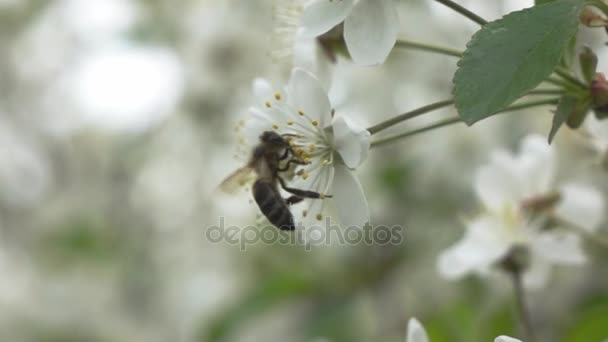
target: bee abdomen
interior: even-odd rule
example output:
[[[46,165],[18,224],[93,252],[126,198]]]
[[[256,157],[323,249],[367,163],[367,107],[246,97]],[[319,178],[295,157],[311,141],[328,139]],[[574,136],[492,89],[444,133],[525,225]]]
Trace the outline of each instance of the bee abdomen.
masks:
[[[264,216],[275,226],[282,230],[294,230],[295,226],[292,215],[280,194],[273,186],[272,184],[267,181],[261,180],[257,180],[254,184],[252,189],[254,198]]]

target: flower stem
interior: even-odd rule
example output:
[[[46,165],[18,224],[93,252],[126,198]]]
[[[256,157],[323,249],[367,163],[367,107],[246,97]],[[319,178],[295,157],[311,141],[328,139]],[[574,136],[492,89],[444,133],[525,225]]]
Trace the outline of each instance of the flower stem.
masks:
[[[371,143],[370,147],[377,147],[398,140],[416,135],[442,127],[458,123],[463,121],[458,117],[454,117],[442,120],[441,120],[434,124],[414,130],[390,136],[376,140]]]
[[[562,89],[537,89],[529,92],[525,95],[560,95],[564,94],[565,91]]]
[[[450,0],[435,0],[438,2],[450,8],[482,26],[486,24],[488,22],[487,21],[476,14],[456,3]]]
[[[528,308],[523,287],[521,267],[515,267],[508,271],[511,275],[518,313],[525,337],[525,341],[529,342],[533,342],[535,340]]]
[[[579,80],[573,76],[566,70],[560,67],[558,67],[554,72],[559,76],[565,80],[572,85],[575,85],[583,89],[587,89],[589,87],[583,83]]]
[[[406,40],[398,40],[395,47],[402,48],[408,48],[432,52],[449,56],[458,57],[462,57],[463,52],[455,49],[418,42]]]
[[[448,100],[441,101],[424,106],[403,114],[399,115],[368,128],[367,130],[372,134],[374,134],[403,121],[407,120],[443,107],[451,105],[454,101],[452,99]]]
[[[376,147],[425,132],[438,128],[462,122],[461,117],[454,117],[441,120],[434,124],[410,131],[389,136],[372,141],[371,147]],[[550,99],[545,99],[534,101],[526,102],[510,106],[497,112],[496,114],[534,107],[546,105],[555,105],[559,102],[559,98],[554,98]],[[413,117],[429,111],[428,107],[435,106],[433,109],[438,108],[437,105],[444,102],[449,102],[447,101],[443,101],[423,107],[408,113],[403,114],[397,117],[402,117],[412,113],[417,113],[417,115],[410,116]],[[420,113],[419,112],[421,109],[428,109]],[[389,120],[385,122],[392,121]],[[444,105],[448,105],[450,103]],[[402,121],[407,119],[403,119]],[[380,125],[376,125],[375,127]]]

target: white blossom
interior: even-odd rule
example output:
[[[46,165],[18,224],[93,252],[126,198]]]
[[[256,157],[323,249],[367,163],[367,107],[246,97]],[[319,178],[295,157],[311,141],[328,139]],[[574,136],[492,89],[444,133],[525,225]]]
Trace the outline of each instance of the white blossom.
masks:
[[[507,336],[503,335],[502,335],[498,337],[493,341],[496,342],[522,342],[521,340]]]
[[[479,168],[475,180],[475,190],[484,207],[481,214],[466,223],[466,232],[462,239],[442,253],[438,260],[439,273],[448,278],[457,278],[472,272],[484,273],[507,256],[514,247],[522,247],[528,252],[530,259],[529,267],[524,275],[524,284],[529,287],[539,287],[544,284],[552,264],[582,265],[585,261],[585,256],[582,250],[579,235],[561,228],[569,226],[591,232],[597,229],[603,219],[604,203],[602,195],[594,189],[576,184],[566,184],[558,187],[555,183],[556,157],[554,150],[542,136],[532,135],[524,139],[520,154],[515,156],[505,151],[498,151],[493,154],[490,163]]]
[[[308,36],[320,36],[343,22],[343,34],[349,53],[356,63],[364,65],[373,65],[383,63],[396,43],[399,26],[399,20],[397,12],[392,0],[310,0],[304,8],[301,24],[303,33]]]
[[[370,144],[370,133],[344,115],[335,116],[327,93],[315,76],[300,68],[295,68],[284,91],[276,90],[268,80],[256,79],[253,86],[259,104],[250,108],[250,114],[244,128],[249,145],[256,143],[259,135],[265,131],[273,130],[281,134],[288,134],[295,153],[309,164],[300,166],[295,171],[295,176],[290,186],[301,189],[314,191],[332,197],[306,200],[303,205],[297,205],[292,208],[297,221],[307,226],[323,221],[330,207],[336,213],[338,221],[345,226],[362,226],[369,221],[369,210],[363,190],[353,171],[357,167],[366,159]]]
[[[415,318],[411,318],[408,323],[407,333],[406,337],[405,342],[429,342],[428,336],[424,328],[420,322]]]

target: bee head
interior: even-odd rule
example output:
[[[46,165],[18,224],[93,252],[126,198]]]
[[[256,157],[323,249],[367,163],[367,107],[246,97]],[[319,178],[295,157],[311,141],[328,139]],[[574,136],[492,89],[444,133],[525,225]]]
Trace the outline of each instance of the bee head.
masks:
[[[259,137],[261,142],[267,146],[279,149],[281,148],[285,148],[289,146],[289,144],[282,136],[277,133],[273,131],[264,131],[260,137]]]

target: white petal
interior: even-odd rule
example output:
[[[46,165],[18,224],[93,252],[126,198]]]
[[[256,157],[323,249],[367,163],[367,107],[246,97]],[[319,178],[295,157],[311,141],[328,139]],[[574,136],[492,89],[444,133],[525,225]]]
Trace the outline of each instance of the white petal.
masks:
[[[522,342],[521,340],[507,336],[503,335],[499,336],[500,337],[495,338],[494,342]]]
[[[333,203],[340,223],[346,227],[355,226],[363,228],[366,223],[369,222],[369,212],[368,203],[364,193],[362,187],[354,173],[342,165],[338,164],[335,167],[335,174],[332,189]]]
[[[309,119],[313,119],[318,121],[320,127],[325,127],[331,123],[331,105],[327,93],[315,76],[300,68],[295,68],[292,73],[287,89],[290,103],[298,110],[303,111]]]
[[[331,187],[333,183],[335,170],[331,165],[321,166],[321,160],[314,160],[312,164],[304,168],[317,170],[310,173],[307,179],[300,177],[294,179],[291,186],[298,189],[308,190],[323,193],[327,193],[331,191]],[[302,203],[291,208],[294,215],[295,222],[301,224],[307,228],[314,226],[320,226],[324,224],[323,217],[327,216],[326,207],[326,203],[329,199],[307,199]],[[317,218],[317,215],[321,215],[322,219],[320,222]]]
[[[491,163],[480,167],[476,173],[474,187],[478,196],[486,208],[495,212],[500,212],[508,205],[512,205],[522,199],[522,189],[516,169],[516,161],[510,154],[500,151],[493,153]]]
[[[524,192],[524,196],[532,196],[542,194],[549,191],[554,180],[556,165],[556,154],[553,146],[548,144],[545,137],[538,135],[530,135],[523,140],[520,154],[518,159],[519,169],[519,176],[523,185]]]
[[[482,216],[469,223],[464,237],[458,242],[440,254],[438,261],[438,268],[441,275],[447,278],[457,278],[473,271],[484,271],[491,265],[506,255],[510,247],[510,243],[500,233],[503,228],[501,223],[497,218],[490,216]]]
[[[597,229],[604,219],[605,203],[602,194],[597,190],[587,187],[571,184],[567,184],[560,189],[561,199],[556,208],[554,214],[559,218],[566,222],[585,229],[591,232]]]
[[[411,318],[408,323],[407,336],[405,342],[429,342],[428,336],[424,328],[419,321],[415,318]]]
[[[335,118],[333,125],[334,144],[342,159],[349,168],[353,169],[359,166],[367,157],[370,146],[370,134],[363,126],[359,126],[350,119],[343,116]]]
[[[354,61],[359,64],[368,65],[373,65],[383,63],[388,56],[395,44],[399,27],[399,21],[396,9],[391,0],[360,0],[354,7],[349,16],[345,19],[344,30],[344,38],[350,54]]]
[[[352,9],[354,0],[340,0],[336,1],[324,0],[313,0],[306,5],[302,14],[301,23],[301,33],[307,36],[312,37],[318,36],[328,31],[343,21]]]
[[[551,270],[551,266],[550,262],[543,258],[533,255],[529,266],[525,272],[523,278],[523,284],[525,288],[534,290],[541,289],[546,283],[548,279]]]
[[[263,108],[266,102],[274,99],[275,90],[271,83],[267,80],[262,78],[256,78],[253,82],[252,89],[253,87],[253,93],[256,99],[256,103],[259,107]]]
[[[533,242],[532,247],[533,253],[552,263],[561,264],[579,265],[584,263],[586,259],[585,255],[581,247],[581,241],[579,237],[573,233],[565,232],[545,232],[540,234]]]

